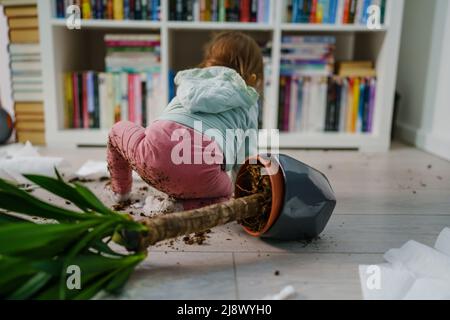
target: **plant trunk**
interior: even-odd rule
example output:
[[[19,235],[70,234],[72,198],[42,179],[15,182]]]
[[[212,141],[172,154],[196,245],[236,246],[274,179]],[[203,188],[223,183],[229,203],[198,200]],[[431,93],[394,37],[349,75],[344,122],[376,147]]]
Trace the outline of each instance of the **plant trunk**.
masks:
[[[209,206],[203,208],[171,214],[155,218],[147,218],[140,222],[148,228],[149,232],[141,241],[141,248],[146,248],[161,241],[181,236],[199,232],[203,232],[217,226],[226,224],[233,221],[237,221],[260,215],[263,209],[263,204],[266,197],[262,192],[245,197],[230,200],[226,202]]]

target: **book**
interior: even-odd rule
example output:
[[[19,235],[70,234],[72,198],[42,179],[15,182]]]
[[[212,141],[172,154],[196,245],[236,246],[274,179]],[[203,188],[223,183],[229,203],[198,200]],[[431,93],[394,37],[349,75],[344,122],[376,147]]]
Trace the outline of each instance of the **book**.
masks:
[[[9,18],[8,20],[8,24],[10,29],[28,29],[33,28],[37,29],[39,26],[37,17],[18,17],[14,18]]]
[[[250,5],[250,22],[258,22],[258,11],[259,7],[258,0],[251,0]],[[242,4],[241,5],[242,7]]]
[[[6,6],[4,9],[4,13],[8,18],[23,17],[36,17],[37,15],[37,8],[34,4],[34,6]]]
[[[37,61],[15,61],[13,60],[10,65],[13,72],[18,72],[18,73],[22,72],[33,71],[41,71],[42,67],[40,59]]]
[[[21,121],[16,121],[16,125],[15,126],[16,130],[23,131],[21,130],[36,131],[44,131],[45,129],[45,125],[43,121],[25,121],[19,120]]]
[[[42,83],[20,83],[14,82],[13,81],[12,86],[13,91],[21,92],[23,91],[38,92],[42,92],[43,88],[42,87]]]
[[[35,131],[31,131],[19,130],[16,132],[17,136],[17,141],[21,143],[25,143],[28,141],[35,145],[45,145],[45,132]]]
[[[338,68],[337,74],[342,77],[376,77],[376,72],[371,61],[353,61],[351,62],[343,62],[339,63]]]
[[[251,0],[242,0],[240,6],[240,21],[243,22],[250,22],[251,18],[250,12],[251,10],[251,5],[253,5],[253,1]]]
[[[40,55],[40,45],[38,44],[10,44],[9,47],[9,51],[11,55],[28,54],[35,54]]]
[[[39,41],[39,34],[38,30],[34,29],[13,29],[9,31],[10,38],[10,42],[13,43],[38,43]]]
[[[339,76],[344,77],[375,77],[377,73],[376,74],[376,70],[372,69],[360,68],[351,68],[353,69],[348,69],[340,70],[338,74]]]
[[[23,102],[16,102],[14,107],[15,109],[15,113],[18,114],[35,114],[42,115],[44,114],[44,110],[42,102],[33,102],[29,103]]]
[[[98,81],[99,103],[99,107],[100,115],[99,113],[100,127],[103,128],[111,128],[115,122],[114,109],[114,93],[113,74],[109,73],[102,72],[98,74]]]
[[[15,101],[26,102],[42,101],[43,100],[43,96],[42,92],[21,92],[15,91],[17,92],[13,92],[13,98]]]
[[[15,118],[17,122],[26,121],[40,122],[44,122],[44,114],[28,114],[16,113],[15,116]]]
[[[123,20],[124,18],[124,2],[121,0],[113,0],[113,5],[112,3],[113,11],[113,16],[114,20]],[[85,18],[86,19],[84,15],[83,18]]]
[[[65,73],[64,77],[64,81],[65,91],[64,98],[65,102],[64,107],[64,128],[68,128],[72,127],[73,123],[72,120],[74,115],[73,114],[74,109],[73,78],[71,74],[72,73]]]

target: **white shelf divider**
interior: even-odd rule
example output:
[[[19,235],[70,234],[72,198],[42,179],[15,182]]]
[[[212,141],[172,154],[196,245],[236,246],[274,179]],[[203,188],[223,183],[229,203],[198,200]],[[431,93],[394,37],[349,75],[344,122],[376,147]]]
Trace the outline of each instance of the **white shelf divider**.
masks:
[[[71,37],[64,37],[64,32],[79,32],[82,38],[88,30],[118,31],[118,30],[142,32],[148,31],[161,33],[161,77],[163,84],[161,91],[162,109],[168,102],[168,90],[171,50],[171,34],[180,30],[191,33],[226,30],[239,30],[251,32],[268,32],[272,43],[272,65],[271,90],[263,111],[263,129],[277,129],[281,43],[283,33],[315,34],[313,33],[347,34],[351,36],[348,51],[353,55],[355,51],[355,36],[367,38],[376,37],[377,48],[378,52],[374,52],[378,80],[373,133],[367,134],[358,134],[319,132],[315,133],[280,133],[280,148],[292,148],[357,149],[367,151],[387,151],[390,146],[390,134],[393,109],[395,87],[404,0],[387,0],[385,24],[380,29],[372,30],[363,25],[325,24],[295,24],[284,21],[287,0],[270,0],[270,23],[208,22],[169,21],[169,0],[161,0],[161,21],[107,20],[82,20],[81,30],[67,30],[65,19],[53,18],[53,0],[38,2],[41,44],[43,65],[44,93],[47,144],[51,146],[62,146],[71,147],[91,145],[106,145],[108,131],[104,130],[63,129],[63,102],[62,74],[66,71],[68,55],[77,55],[77,51],[85,49],[70,43]]]

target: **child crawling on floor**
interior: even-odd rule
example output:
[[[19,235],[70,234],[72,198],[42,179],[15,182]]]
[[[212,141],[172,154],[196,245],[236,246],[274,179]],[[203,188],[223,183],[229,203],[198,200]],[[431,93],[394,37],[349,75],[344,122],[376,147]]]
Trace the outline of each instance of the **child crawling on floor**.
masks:
[[[263,61],[261,51],[257,43],[250,37],[239,32],[226,32],[216,35],[206,48],[203,62],[199,68],[182,71],[177,74],[175,81],[177,88],[176,97],[172,100],[159,118],[146,128],[124,121],[116,123],[109,133],[108,154],[108,166],[111,176],[111,187],[116,201],[120,202],[128,200],[132,186],[132,170],[136,171],[144,181],[159,190],[180,201],[186,210],[227,200],[232,196],[233,186],[228,171],[238,168],[238,153],[246,149],[248,154],[256,151],[254,144],[249,149],[242,134],[249,129],[257,130],[258,101],[263,81]],[[190,153],[184,148],[182,152],[175,152],[180,149],[180,137],[186,138],[186,134],[191,139],[187,139]],[[202,161],[195,161],[195,157],[205,159],[202,155],[207,152],[213,153],[214,162]],[[219,132],[220,140],[207,135],[210,129]],[[231,137],[226,130],[234,130],[242,133]],[[178,157],[191,160],[180,163]]]

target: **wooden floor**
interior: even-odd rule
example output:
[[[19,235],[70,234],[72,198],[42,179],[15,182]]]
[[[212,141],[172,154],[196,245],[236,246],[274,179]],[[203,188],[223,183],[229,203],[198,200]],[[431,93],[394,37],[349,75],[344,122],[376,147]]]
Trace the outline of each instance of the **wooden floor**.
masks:
[[[147,260],[135,273],[121,298],[150,299],[259,299],[278,292],[286,285],[293,285],[297,292],[296,299],[362,299],[357,269],[359,264],[383,263],[382,254],[390,248],[397,247],[412,239],[431,246],[443,227],[450,226],[450,163],[438,158],[407,146],[396,144],[391,152],[384,154],[363,154],[354,152],[290,151],[284,152],[322,171],[328,176],[337,195],[337,207],[327,227],[319,239],[311,243],[264,241],[247,236],[238,225],[234,224],[214,230],[204,245],[187,245],[179,239],[172,246],[165,244],[151,249]],[[104,149],[91,149],[68,151],[45,149],[44,154],[63,156],[76,168],[88,159],[104,160]],[[108,201],[104,191],[104,183],[88,183],[103,200]]]

